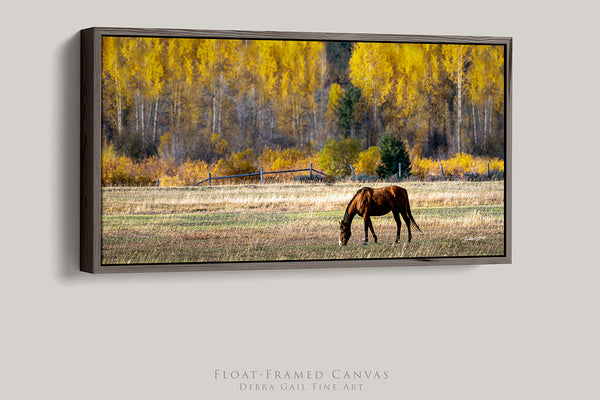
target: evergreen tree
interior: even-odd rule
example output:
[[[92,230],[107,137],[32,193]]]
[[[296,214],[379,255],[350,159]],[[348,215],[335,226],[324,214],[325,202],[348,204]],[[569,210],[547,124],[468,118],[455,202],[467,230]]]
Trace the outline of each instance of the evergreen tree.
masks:
[[[381,164],[377,169],[377,173],[380,178],[387,179],[398,174],[398,165],[401,164],[402,177],[408,177],[411,172],[411,166],[409,154],[406,150],[404,142],[396,136],[391,134],[383,134],[380,138],[378,145],[381,153]]]
[[[360,89],[352,85],[351,85],[343,91],[343,95],[339,101],[336,113],[338,126],[343,136],[347,137],[355,135],[360,128],[361,122],[359,115],[359,103],[361,99],[361,94]]]

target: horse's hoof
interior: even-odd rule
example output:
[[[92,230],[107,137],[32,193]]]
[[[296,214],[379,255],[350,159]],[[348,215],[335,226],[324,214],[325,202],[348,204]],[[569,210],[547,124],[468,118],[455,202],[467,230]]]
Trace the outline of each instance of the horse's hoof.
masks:
[[[365,241],[364,240],[363,245],[367,245],[369,243]]]

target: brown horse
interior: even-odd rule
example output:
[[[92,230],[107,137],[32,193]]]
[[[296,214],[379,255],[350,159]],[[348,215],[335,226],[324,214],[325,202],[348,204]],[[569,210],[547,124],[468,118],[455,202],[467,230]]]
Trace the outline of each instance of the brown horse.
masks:
[[[340,234],[339,245],[346,245],[351,235],[351,224],[356,213],[364,219],[365,235],[363,244],[367,244],[368,240],[368,230],[370,229],[375,243],[377,243],[377,237],[374,232],[371,220],[371,216],[383,216],[391,211],[395,220],[397,227],[397,233],[395,243],[399,243],[401,226],[400,214],[408,227],[408,242],[410,242],[412,237],[411,230],[411,223],[420,233],[421,230],[415,221],[411,213],[407,191],[403,188],[396,186],[389,186],[387,187],[373,189],[368,187],[361,188],[354,196],[348,205],[345,212],[343,219],[340,223]]]

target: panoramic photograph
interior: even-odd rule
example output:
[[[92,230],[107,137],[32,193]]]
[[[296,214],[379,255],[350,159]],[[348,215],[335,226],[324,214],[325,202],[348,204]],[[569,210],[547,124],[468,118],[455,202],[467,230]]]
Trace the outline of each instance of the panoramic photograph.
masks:
[[[334,260],[496,257],[506,255],[506,49],[504,45],[205,38],[102,36],[101,195],[101,265],[212,263]]]

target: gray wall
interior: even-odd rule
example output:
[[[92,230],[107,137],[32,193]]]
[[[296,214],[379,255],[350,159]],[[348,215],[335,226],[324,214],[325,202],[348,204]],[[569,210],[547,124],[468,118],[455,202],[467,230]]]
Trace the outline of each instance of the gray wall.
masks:
[[[1,75],[1,202],[2,262],[0,285],[0,397],[10,399],[104,399],[316,398],[493,399],[583,399],[600,397],[597,381],[599,351],[597,242],[597,184],[599,63],[595,6],[586,1],[550,2],[541,7],[513,0],[485,4],[480,1],[321,1],[283,2],[272,0],[203,2],[182,0],[133,2],[109,0],[86,3],[72,0],[40,1],[13,3],[2,15]],[[506,266],[342,270],[149,274],[94,276],[78,273],[79,29],[91,26],[111,26],[514,36],[514,263]],[[240,392],[235,384],[213,379],[214,369],[370,369],[389,370],[390,380],[369,384],[362,393],[270,393]]]

